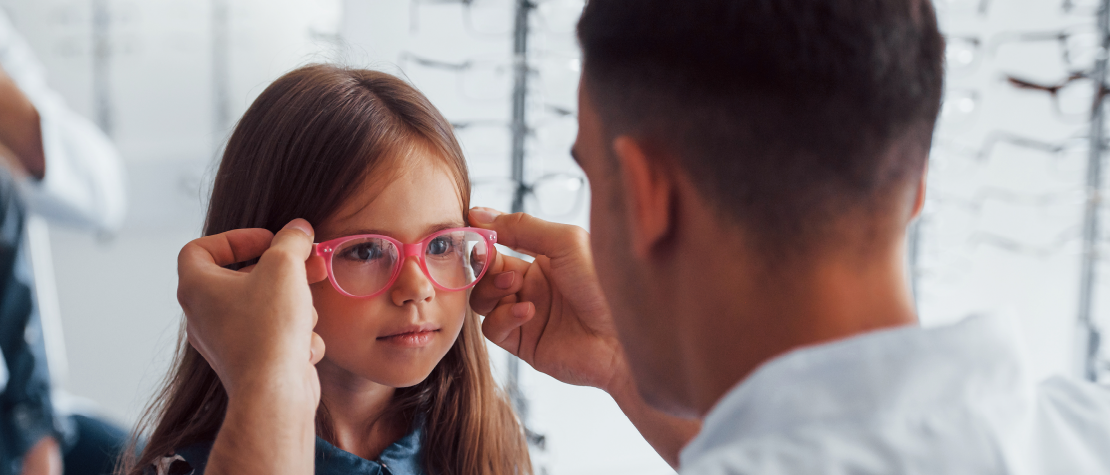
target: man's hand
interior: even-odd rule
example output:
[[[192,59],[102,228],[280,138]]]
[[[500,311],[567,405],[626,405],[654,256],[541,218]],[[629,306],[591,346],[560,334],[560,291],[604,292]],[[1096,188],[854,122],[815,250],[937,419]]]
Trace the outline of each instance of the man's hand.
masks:
[[[638,393],[616,331],[608,303],[601,290],[594,266],[588,234],[580,227],[547,222],[522,213],[506,215],[484,208],[475,208],[469,213],[471,225],[497,231],[500,244],[536,258],[532,263],[498,253],[496,260],[471,294],[471,306],[477,313],[486,315],[482,329],[487,338],[540,371],[565,383],[597,387],[609,393],[645,438],[668,463],[677,468],[679,451],[700,429],[700,422],[672,417],[649,407]]]
[[[302,371],[306,381],[314,381],[313,398],[318,400],[319,389],[312,364],[323,356],[324,342],[312,331],[317,318],[308,284],[327,278],[322,263],[308,262],[312,252],[312,228],[305,220],[295,220],[275,235],[263,229],[242,229],[197,239],[186,245],[179,255],[179,280],[178,298],[187,318],[188,341],[214,367],[231,399],[243,388],[271,384],[275,378],[284,380],[290,367]],[[246,271],[230,271],[225,266],[258,258],[258,264]]]
[[[497,231],[499,244],[536,257],[532,263],[499,253],[482,281],[478,283],[471,295],[471,306],[478,313],[484,315],[483,332],[488,339],[540,371],[568,384],[593,386],[607,391],[628,371],[607,302],[600,288],[594,267],[588,234],[580,227],[547,222],[523,213],[504,215],[482,208],[475,208],[469,213],[472,225]]]
[[[22,475],[62,475],[62,457],[58,443],[53,437],[48,436],[43,438],[32,447],[24,457]]]
[[[0,68],[0,152],[9,169],[17,176],[28,175],[38,179],[43,178],[45,173],[45,157],[38,111],[14,81],[4,70]]]
[[[178,259],[179,281],[178,298],[187,317],[188,342],[211,364],[228,394],[228,409],[208,462],[206,473],[266,474],[281,473],[297,474],[312,473],[315,429],[314,418],[320,395],[320,384],[314,365],[324,356],[324,341],[312,331],[317,318],[308,284],[327,278],[322,259],[312,255],[313,229],[305,220],[294,220],[275,235],[263,229],[240,229],[195,240],[183,248]],[[250,269],[237,272],[224,267],[256,258],[260,261]]]

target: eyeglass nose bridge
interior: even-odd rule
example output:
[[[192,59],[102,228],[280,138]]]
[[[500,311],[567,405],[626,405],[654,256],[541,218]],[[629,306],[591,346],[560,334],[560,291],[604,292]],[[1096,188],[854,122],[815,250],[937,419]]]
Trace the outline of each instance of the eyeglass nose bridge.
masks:
[[[387,287],[392,287],[404,267],[406,262],[411,258],[415,261],[421,274],[435,285],[438,285],[427,268],[423,259],[424,243],[422,242],[407,244],[403,243],[397,244],[400,256],[395,265],[394,275]]]
[[[406,260],[410,257],[415,257],[419,262],[423,252],[424,246],[422,242],[407,244],[401,243],[400,246],[401,247],[400,252],[402,258],[402,262]]]

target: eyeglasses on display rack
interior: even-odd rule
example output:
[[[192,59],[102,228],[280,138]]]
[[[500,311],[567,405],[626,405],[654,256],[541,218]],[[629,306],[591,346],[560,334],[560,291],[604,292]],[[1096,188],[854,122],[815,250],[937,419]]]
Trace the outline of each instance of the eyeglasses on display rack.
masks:
[[[1085,124],[1083,133],[1058,141],[1044,140],[1003,132],[990,132],[980,146],[962,146],[952,143],[951,138],[978,132],[970,123],[986,118],[980,92],[993,93],[995,88],[946,90],[930,160],[932,173],[941,178],[930,185],[927,219],[939,245],[925,247],[950,262],[933,270],[951,268],[961,253],[952,249],[968,246],[1058,262],[1075,258],[1079,263],[1077,319],[1087,342],[1079,344],[1084,378],[1105,383],[1110,375],[1110,360],[1098,344],[1100,325],[1092,311],[1096,301],[1110,297],[1104,285],[1096,299],[1096,275],[1109,271],[1110,240],[1099,223],[1110,219],[1103,180],[1106,144],[1103,103],[1107,95],[1105,45],[1110,28],[1104,0],[1051,0],[1059,10],[1059,18],[1044,18],[1044,23],[1064,23],[1062,28],[1039,30],[1004,30],[988,36],[975,36],[990,29],[980,21],[995,6],[1024,10],[1027,6],[997,4],[988,0],[934,0],[941,24],[975,28],[946,35],[945,76],[959,86],[961,77],[980,71],[988,60],[1006,51],[1005,61],[1019,68],[1058,61],[1063,70],[1058,80],[1044,80],[1042,67],[1032,71],[1005,70],[1001,83],[1017,93],[1044,94],[1051,104],[1028,111],[1031,118],[1049,116],[1053,124],[1044,131],[1059,129],[1060,123]],[[920,225],[913,229],[911,259],[914,293],[918,295],[920,232]],[[1058,56],[1034,59],[1030,56],[1055,51]],[[1046,219],[1059,221],[1062,226],[1043,226]],[[965,268],[970,272],[972,260],[965,258]],[[951,185],[951,190],[944,190],[941,181]],[[981,17],[970,23],[971,16]]]
[[[478,178],[473,180],[472,206],[485,206],[505,210],[511,209],[513,200],[518,192],[524,193],[525,211],[550,219],[571,218],[580,212],[585,201],[586,183],[585,177],[571,173],[554,173],[542,176],[522,186],[517,181],[510,178]]]
[[[1047,160],[1045,170],[1046,176],[1068,179],[1074,179],[1085,170],[1087,158],[1089,154],[1090,140],[1083,136],[1076,136],[1057,141],[1046,141],[1031,137],[1000,131],[993,131],[978,145],[963,144],[949,139],[938,139],[934,141],[934,151],[930,159],[933,169],[938,170],[953,169],[953,165],[960,164],[964,166],[955,168],[960,170],[980,164],[1007,159],[997,151],[1003,145],[1021,150],[1025,150],[1044,155]],[[971,161],[958,160],[962,157]],[[1104,141],[1103,148],[1108,145]]]
[[[482,101],[503,100],[509,97],[514,77],[514,66],[511,62],[500,59],[493,60],[471,59],[456,62],[433,59],[407,51],[400,54],[398,64],[402,70],[412,74],[415,70],[409,67],[414,66],[445,72],[456,75],[456,84],[460,95],[472,100]],[[529,63],[528,72],[540,81],[538,89],[543,90],[546,83],[550,83],[575,90],[581,70],[581,57],[574,55],[548,53]]]
[[[1086,71],[1092,68],[1099,52],[1099,32],[1093,25],[1078,25],[1071,27],[1045,31],[1001,32],[991,38],[990,49],[992,54],[996,54],[1001,47],[1016,43],[1057,42],[1062,61],[1070,71]]]
[[[399,276],[405,262],[410,258],[416,259],[420,269],[438,289],[446,291],[461,291],[472,287],[485,273],[495,254],[496,232],[475,228],[453,228],[434,233],[415,243],[405,244],[389,236],[370,234],[346,236],[315,244],[313,253],[324,258],[329,279],[335,290],[344,295],[356,298],[369,298],[379,295],[391,286]]]
[[[949,127],[963,127],[968,125],[974,118],[978,114],[980,102],[980,95],[978,91],[971,89],[949,89],[944,92],[939,118],[938,127],[942,128]]]
[[[964,146],[948,141],[937,142],[935,149],[939,151],[933,155],[934,170],[944,170],[952,166],[947,154],[972,158],[971,164],[1000,160],[1012,161],[1013,156],[997,157],[1000,145],[1005,145],[1043,155],[1051,160],[1046,163],[1045,176],[1058,176],[1062,178],[1073,178],[1082,171],[1090,141],[1085,137],[1073,137],[1057,142],[1050,142],[1006,132],[996,131],[989,134],[980,146]],[[928,193],[930,202],[966,211],[978,215],[988,203],[1002,203],[1013,206],[1041,208],[1058,207],[1079,209],[1086,198],[1086,191],[1068,184],[1062,189],[1045,189],[1033,190],[1024,188],[1012,189],[993,185],[977,190],[969,196],[932,187]],[[966,174],[966,170],[959,169],[942,173]],[[966,163],[960,159],[953,163]]]
[[[935,4],[938,10],[941,11],[962,14],[976,14],[981,16],[987,14],[990,6],[990,0],[937,0]]]
[[[1082,203],[1086,196],[1081,191],[1071,190],[1061,192],[1033,193],[1022,192],[995,187],[989,187],[978,190],[972,197],[962,197],[957,195],[935,190],[930,191],[931,196],[930,200],[945,205],[952,205],[963,209],[972,214],[980,214],[989,202],[1002,203],[1015,206],[1032,207],[1067,206],[1076,206]]]
[[[1006,77],[1006,81],[1015,88],[1043,92],[1050,95],[1055,111],[1062,119],[1087,120],[1097,104],[1106,96],[1107,90],[1106,86],[1097,87],[1093,79],[1085,72],[1075,72],[1059,82],[1052,84],[1044,84],[1015,77],[1011,75]]]
[[[464,26],[469,33],[477,37],[492,37],[505,38],[513,33],[515,10],[515,2],[511,0],[411,0],[412,31],[418,31],[421,26],[420,22],[421,8],[425,7],[454,5],[460,7]],[[532,0],[529,5],[538,13],[537,27],[546,32],[558,34],[569,34],[573,32],[585,3],[584,0]]]
[[[1092,16],[1097,14],[1100,2],[1099,0],[1063,0],[1061,4],[1061,8],[1065,13],[1088,16]]]
[[[1042,244],[1031,243],[1011,237],[987,231],[977,231],[968,238],[968,245],[972,247],[987,246],[1003,250],[1015,254],[1038,258],[1047,258],[1071,251],[1067,246],[1073,243],[1078,244],[1081,236],[1078,228],[1071,228],[1054,237],[1050,242]],[[1077,255],[1078,250],[1074,250]]]
[[[982,43],[979,37],[967,35],[945,35],[946,45],[945,55],[946,73],[958,75],[967,74],[977,66],[981,56]]]
[[[499,0],[410,0],[411,31],[416,32],[421,28],[421,11],[423,7],[452,5],[461,7],[462,21],[464,26],[469,33],[476,36],[504,36],[511,33],[515,11],[511,1]]]
[[[967,146],[944,140],[939,141],[938,147],[965,156],[973,158],[977,161],[986,161],[991,157],[998,145],[1005,144],[1038,151],[1052,156],[1061,157],[1066,154],[1077,153],[1086,154],[1089,147],[1089,138],[1082,136],[1077,136],[1058,141],[1047,141],[1023,135],[1002,131],[994,131],[987,134],[979,146]]]
[[[995,35],[985,44],[980,37],[973,35],[959,35],[951,34],[945,35],[946,41],[945,63],[947,75],[958,76],[967,74],[974,70],[982,60],[985,51],[991,55],[996,55],[1002,47],[1017,43],[1054,42],[1058,44],[1061,58],[1069,71],[1086,71],[1091,69],[1100,49],[1098,43],[1098,30],[1091,25],[1079,25],[1062,29],[1045,31],[1016,31],[1002,32]]]
[[[961,14],[974,14],[979,16],[983,16],[987,15],[991,6],[991,0],[938,0],[934,3],[939,11]],[[1092,16],[1098,13],[1099,0],[1062,0],[1060,4],[1061,11],[1069,15],[1086,16]]]
[[[492,60],[470,59],[458,62],[445,61],[428,58],[408,52],[402,52],[399,58],[399,67],[410,74],[414,72],[408,67],[414,65],[455,74],[458,93],[463,97],[477,101],[488,101],[508,99],[512,90],[513,72],[513,66],[511,62],[500,60]]]

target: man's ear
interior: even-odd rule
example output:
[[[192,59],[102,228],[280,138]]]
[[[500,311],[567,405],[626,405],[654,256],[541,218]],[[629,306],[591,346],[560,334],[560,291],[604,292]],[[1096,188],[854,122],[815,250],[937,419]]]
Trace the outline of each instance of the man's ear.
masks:
[[[926,164],[917,186],[916,194],[911,216],[911,221],[919,217],[923,209],[925,203],[928,171],[928,165]]]
[[[649,157],[641,143],[628,136],[619,136],[613,142],[614,154],[619,162],[625,202],[628,209],[628,226],[630,243],[636,256],[642,258],[648,257],[653,247],[670,234],[673,218],[673,209],[672,204],[674,189],[673,176],[666,171],[667,167],[664,160]]]

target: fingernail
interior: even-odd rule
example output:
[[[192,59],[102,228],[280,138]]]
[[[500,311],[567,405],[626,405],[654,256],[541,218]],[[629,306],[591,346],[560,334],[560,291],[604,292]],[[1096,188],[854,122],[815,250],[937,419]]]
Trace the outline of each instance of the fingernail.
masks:
[[[308,222],[303,219],[298,218],[291,221],[284,226],[283,229],[296,229],[302,232],[307,236],[311,238],[315,235],[311,226]]]
[[[472,222],[479,224],[492,224],[496,217],[503,213],[489,208],[479,207],[470,210],[469,217]]]
[[[531,311],[531,304],[527,302],[522,302],[512,305],[511,312],[514,317],[520,319],[526,318],[530,315]]]
[[[495,287],[504,290],[509,289],[512,285],[515,280],[515,271],[510,271],[499,274],[495,277],[494,282]]]

